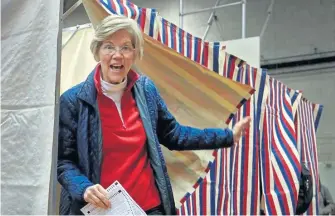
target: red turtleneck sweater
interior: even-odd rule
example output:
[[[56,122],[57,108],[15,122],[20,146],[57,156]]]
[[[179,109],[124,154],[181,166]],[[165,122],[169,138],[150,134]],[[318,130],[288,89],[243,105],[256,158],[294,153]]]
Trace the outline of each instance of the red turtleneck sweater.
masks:
[[[130,71],[127,76],[128,82],[123,94],[121,101],[121,111],[124,123],[123,124],[114,101],[103,94],[101,87],[100,72],[100,64],[95,72],[95,84],[98,92],[97,96],[102,128],[103,140],[103,156],[101,176],[101,185],[105,188],[109,187],[115,180],[119,181],[141,208],[146,211],[159,205],[160,201],[159,193],[155,183],[154,175],[148,158],[146,142],[146,135],[139,112],[132,94],[131,89],[139,77],[137,73]]]

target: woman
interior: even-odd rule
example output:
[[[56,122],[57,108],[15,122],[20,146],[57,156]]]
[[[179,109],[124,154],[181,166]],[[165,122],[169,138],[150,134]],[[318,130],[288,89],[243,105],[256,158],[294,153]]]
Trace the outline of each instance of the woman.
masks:
[[[129,18],[117,16],[109,16],[103,20],[101,24],[96,30],[95,37],[91,44],[91,50],[95,58],[99,63],[85,82],[71,88],[60,97],[60,105],[58,175],[58,179],[62,187],[60,214],[81,214],[80,209],[88,202],[102,208],[110,208],[111,206],[106,197],[106,188],[116,180],[120,182],[132,197],[147,214],[176,214],[172,191],[160,145],[161,143],[171,150],[186,150],[213,149],[229,147],[238,142],[244,129],[249,126],[250,118],[244,119],[236,124],[234,130],[226,129],[206,129],[202,130],[180,125],[170,113],[153,82],[147,77],[136,73],[131,68],[137,59],[141,59],[143,52],[143,41],[142,34],[136,22]]]

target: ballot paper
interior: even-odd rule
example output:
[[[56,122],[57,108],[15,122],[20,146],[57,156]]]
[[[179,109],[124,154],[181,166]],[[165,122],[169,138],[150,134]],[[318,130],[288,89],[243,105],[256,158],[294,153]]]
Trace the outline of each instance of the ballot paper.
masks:
[[[111,208],[109,209],[105,209],[97,207],[92,204],[88,204],[81,209],[81,210],[84,214],[85,215],[146,215],[146,214],[138,205],[127,192],[118,181],[116,181],[112,184],[106,189],[107,191],[108,200],[111,202]]]

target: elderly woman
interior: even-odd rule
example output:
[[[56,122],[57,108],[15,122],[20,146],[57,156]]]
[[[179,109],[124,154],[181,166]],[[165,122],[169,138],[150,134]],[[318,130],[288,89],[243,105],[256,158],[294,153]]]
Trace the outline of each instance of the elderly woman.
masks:
[[[91,50],[98,64],[85,81],[71,88],[60,97],[58,173],[58,180],[62,187],[60,210],[60,214],[81,214],[80,210],[86,203],[91,203],[101,208],[113,208],[107,198],[105,189],[115,181],[119,181],[141,208],[148,214],[176,214],[173,195],[160,144],[161,143],[171,150],[190,150],[213,149],[229,147],[238,142],[244,129],[249,126],[250,119],[246,118],[236,124],[233,131],[229,129],[206,129],[202,130],[180,125],[168,110],[155,85],[147,76],[140,75],[131,69],[136,60],[142,59],[143,51],[143,41],[142,34],[136,22],[129,18],[117,16],[110,16],[105,18],[96,30],[94,39],[91,43]]]

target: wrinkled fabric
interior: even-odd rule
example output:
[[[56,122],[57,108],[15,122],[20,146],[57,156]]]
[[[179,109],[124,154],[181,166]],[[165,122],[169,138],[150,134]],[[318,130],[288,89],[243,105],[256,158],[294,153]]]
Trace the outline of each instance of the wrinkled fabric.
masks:
[[[94,71],[89,76],[86,81],[68,90],[60,97],[60,103],[58,165],[58,180],[63,187],[62,189],[60,205],[60,214],[81,214],[80,210],[85,204],[83,197],[84,192],[87,187],[100,182],[100,178],[102,154],[102,138],[100,121],[96,98],[97,94],[93,81]],[[180,125],[168,110],[155,85],[147,76],[140,76],[140,78],[135,84],[133,90],[134,95],[145,129],[147,137],[147,143],[150,161],[154,171],[156,183],[158,187],[164,209],[167,214],[176,214],[172,190],[165,163],[162,151],[159,143],[163,143],[169,150],[186,150],[215,149],[225,147],[229,147],[233,145],[233,138],[231,129],[217,129],[211,128],[202,130]]]
[[[56,102],[56,82],[59,69],[56,64],[59,59],[58,44],[60,1],[56,0],[51,1],[35,0],[24,1],[20,0],[1,0],[1,7],[1,129],[1,215],[41,215],[52,214],[56,203],[54,190],[55,180],[55,164],[56,158],[54,138],[54,119]]]

